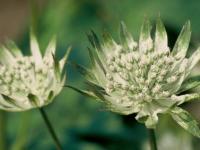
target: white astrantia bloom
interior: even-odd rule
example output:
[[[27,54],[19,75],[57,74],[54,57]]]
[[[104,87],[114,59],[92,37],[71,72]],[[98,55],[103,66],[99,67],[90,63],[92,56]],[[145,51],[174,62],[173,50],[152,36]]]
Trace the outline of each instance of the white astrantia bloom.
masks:
[[[2,46],[0,49],[0,109],[11,111],[24,111],[32,108],[45,106],[51,102],[54,98],[62,90],[65,80],[65,76],[63,71],[64,69],[65,62],[68,56],[70,49],[69,49],[64,57],[58,62],[55,58],[55,54],[56,42],[54,37],[50,42],[48,46],[43,57],[42,57],[37,40],[33,34],[31,34],[30,41],[30,47],[32,55],[30,56],[24,56],[21,51],[13,42],[9,42],[6,46]]]
[[[121,24],[120,33],[120,43],[115,42],[106,32],[103,36],[103,42],[100,43],[96,35],[93,31],[88,36],[91,43],[95,50],[89,49],[92,65],[93,65],[90,70],[78,65],[77,66],[85,75],[87,79],[89,87],[89,90],[80,92],[94,97],[104,102],[109,110],[126,115],[135,113],[137,121],[145,123],[146,127],[150,128],[154,128],[158,121],[158,114],[162,114],[169,113],[184,128],[196,136],[200,136],[200,131],[195,133],[187,128],[191,128],[199,129],[195,121],[186,123],[184,121],[185,117],[191,118],[188,113],[187,113],[178,106],[184,102],[199,98],[199,94],[194,93],[182,95],[179,93],[194,87],[191,81],[187,84],[187,79],[193,67],[196,65],[200,58],[200,47],[188,58],[186,58],[186,54],[189,44],[191,34],[190,27],[190,22],[187,22],[183,28],[173,49],[171,50],[168,45],[167,33],[166,32],[163,24],[159,18],[156,25],[155,37],[153,41],[150,34],[151,30],[150,22],[147,19],[142,26],[140,35],[139,42],[134,41],[130,33],[126,29],[124,23]],[[176,116],[177,114],[183,116]]]

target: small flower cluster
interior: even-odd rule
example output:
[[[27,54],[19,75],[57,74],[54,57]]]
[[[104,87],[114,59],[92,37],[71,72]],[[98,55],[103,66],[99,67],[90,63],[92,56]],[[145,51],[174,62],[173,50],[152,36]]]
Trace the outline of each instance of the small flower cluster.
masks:
[[[13,111],[21,111],[29,109],[36,107],[41,107],[50,103],[53,99],[61,90],[65,81],[65,76],[62,76],[63,68],[69,52],[69,50],[66,54],[63,59],[58,62],[54,57],[55,53],[55,41],[54,37],[49,44],[45,53],[44,57],[42,58],[39,48],[38,44],[34,35],[31,35],[31,48],[32,56],[23,56],[20,50],[12,43],[8,43],[7,47],[3,46],[1,47],[0,58],[0,91],[1,95],[0,102],[0,107],[3,109]]]
[[[107,73],[106,76],[108,82],[106,86],[106,91],[109,95],[112,92],[120,89],[121,94],[125,96],[130,94],[134,96],[134,99],[142,99],[145,101],[152,101],[152,96],[154,99],[158,99],[162,97],[166,97],[170,95],[170,91],[165,90],[165,89],[162,85],[167,83],[169,84],[175,82],[179,77],[183,71],[183,70],[186,65],[181,67],[173,76],[167,76],[167,70],[172,67],[174,62],[175,58],[169,55],[169,49],[165,51],[158,53],[149,51],[141,55],[135,49],[138,47],[134,47],[132,52],[123,51],[122,47],[118,47],[118,49],[114,55],[107,58],[107,63],[110,70],[111,74]],[[118,76],[124,81],[122,82],[116,78],[112,76]],[[130,78],[134,75],[134,79]],[[131,98],[129,101],[131,102]]]
[[[30,92],[32,88],[35,88],[35,91],[45,94],[45,89],[48,89],[48,80],[46,77],[48,73],[53,73],[53,64],[45,64],[45,60],[44,63],[44,64],[42,68],[38,68],[38,66],[36,66],[32,57],[22,57],[18,59],[14,65],[13,63],[13,67],[9,67],[4,64],[1,64],[0,67],[0,81],[1,89],[2,94],[7,95],[11,95],[16,92],[22,93],[26,93]],[[41,87],[47,87],[42,90],[41,91]],[[35,74],[35,77],[33,77],[33,74]],[[33,85],[35,84],[36,86]]]
[[[148,20],[145,21],[142,27],[139,42],[134,41],[130,33],[127,31],[124,23],[121,24],[120,33],[121,44],[116,43],[106,32],[103,36],[103,42],[101,43],[94,32],[88,35],[90,41],[95,50],[96,51],[89,50],[90,55],[93,66],[91,70],[85,69],[86,77],[88,81],[89,89],[88,93],[94,97],[103,101],[109,110],[122,114],[129,114],[136,113],[136,119],[141,122],[145,123],[148,128],[154,128],[158,121],[158,114],[163,114],[168,112],[186,101],[199,97],[199,94],[188,94],[177,96],[182,87],[182,83],[187,79],[193,67],[196,65],[200,58],[200,49],[196,50],[190,58],[185,58],[189,43],[191,34],[189,21],[184,26],[172,51],[168,46],[167,34],[163,24],[159,18],[156,25],[156,31],[154,41],[151,37],[151,26]]]

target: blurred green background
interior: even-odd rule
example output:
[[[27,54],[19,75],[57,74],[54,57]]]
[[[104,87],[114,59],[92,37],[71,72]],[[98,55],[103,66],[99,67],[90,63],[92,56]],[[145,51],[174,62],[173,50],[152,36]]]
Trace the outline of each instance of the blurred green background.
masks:
[[[86,47],[90,46],[85,34],[92,29],[100,35],[103,30],[108,30],[118,41],[118,34],[119,24],[122,19],[126,23],[129,30],[137,40],[140,31],[140,27],[145,17],[151,18],[153,25],[156,18],[160,15],[166,26],[169,38],[169,45],[172,47],[182,27],[187,20],[190,20],[192,25],[192,34],[191,51],[197,47],[200,40],[200,8],[200,1],[196,0],[156,0],[152,1],[148,0],[42,0],[37,0],[34,13],[35,17],[34,22],[41,49],[44,50],[51,37],[55,34],[57,35],[57,57],[60,58],[65,52],[68,46],[73,45],[73,50],[68,61],[76,62],[89,67],[89,58]],[[122,116],[105,111],[101,104],[91,99],[84,97],[70,89],[64,88],[60,95],[56,97],[53,103],[45,108],[48,115],[58,135],[65,150],[148,150],[148,134],[144,126],[136,122],[133,115],[127,116]],[[0,128],[1,135],[6,135],[7,148],[4,150],[55,150],[54,144],[38,111],[39,110],[29,110],[31,111],[17,113],[1,112],[0,119]],[[29,29],[31,22],[31,8],[32,2],[25,0],[0,0],[0,40],[2,43],[8,39],[12,39],[16,41],[25,54],[29,54]],[[168,116],[161,116],[161,120],[156,131],[160,150],[200,150],[200,140],[191,136],[182,129],[177,126]],[[83,77],[72,67],[67,65],[67,83],[81,88],[85,88]],[[189,105],[182,106],[189,110],[200,121],[200,106],[197,101]],[[195,73],[200,72],[198,65],[193,72]]]

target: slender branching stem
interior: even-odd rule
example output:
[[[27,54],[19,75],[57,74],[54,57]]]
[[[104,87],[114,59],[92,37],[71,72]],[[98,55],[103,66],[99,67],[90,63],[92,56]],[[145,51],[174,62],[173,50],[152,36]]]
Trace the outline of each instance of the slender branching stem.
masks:
[[[50,135],[51,133],[52,139],[53,139],[55,144],[57,148],[57,150],[62,150],[62,147],[59,140],[58,139],[54,130],[48,118],[46,113],[45,112],[43,108],[39,108],[39,110],[41,114],[41,115],[43,118],[48,130],[49,130]]]
[[[149,139],[151,150],[158,150],[157,147],[156,138],[154,129],[148,129],[149,135]]]

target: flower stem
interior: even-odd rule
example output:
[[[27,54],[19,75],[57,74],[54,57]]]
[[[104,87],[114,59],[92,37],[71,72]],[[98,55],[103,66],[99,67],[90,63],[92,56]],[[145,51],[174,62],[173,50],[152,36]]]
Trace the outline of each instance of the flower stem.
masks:
[[[149,139],[151,150],[158,150],[157,147],[156,138],[154,129],[148,129],[149,133]]]
[[[60,143],[52,126],[43,108],[39,108],[39,110],[41,114],[41,115],[43,118],[46,125],[48,129],[50,134],[51,134],[52,138],[53,139],[55,144],[57,148],[57,150],[62,150],[61,144]]]

